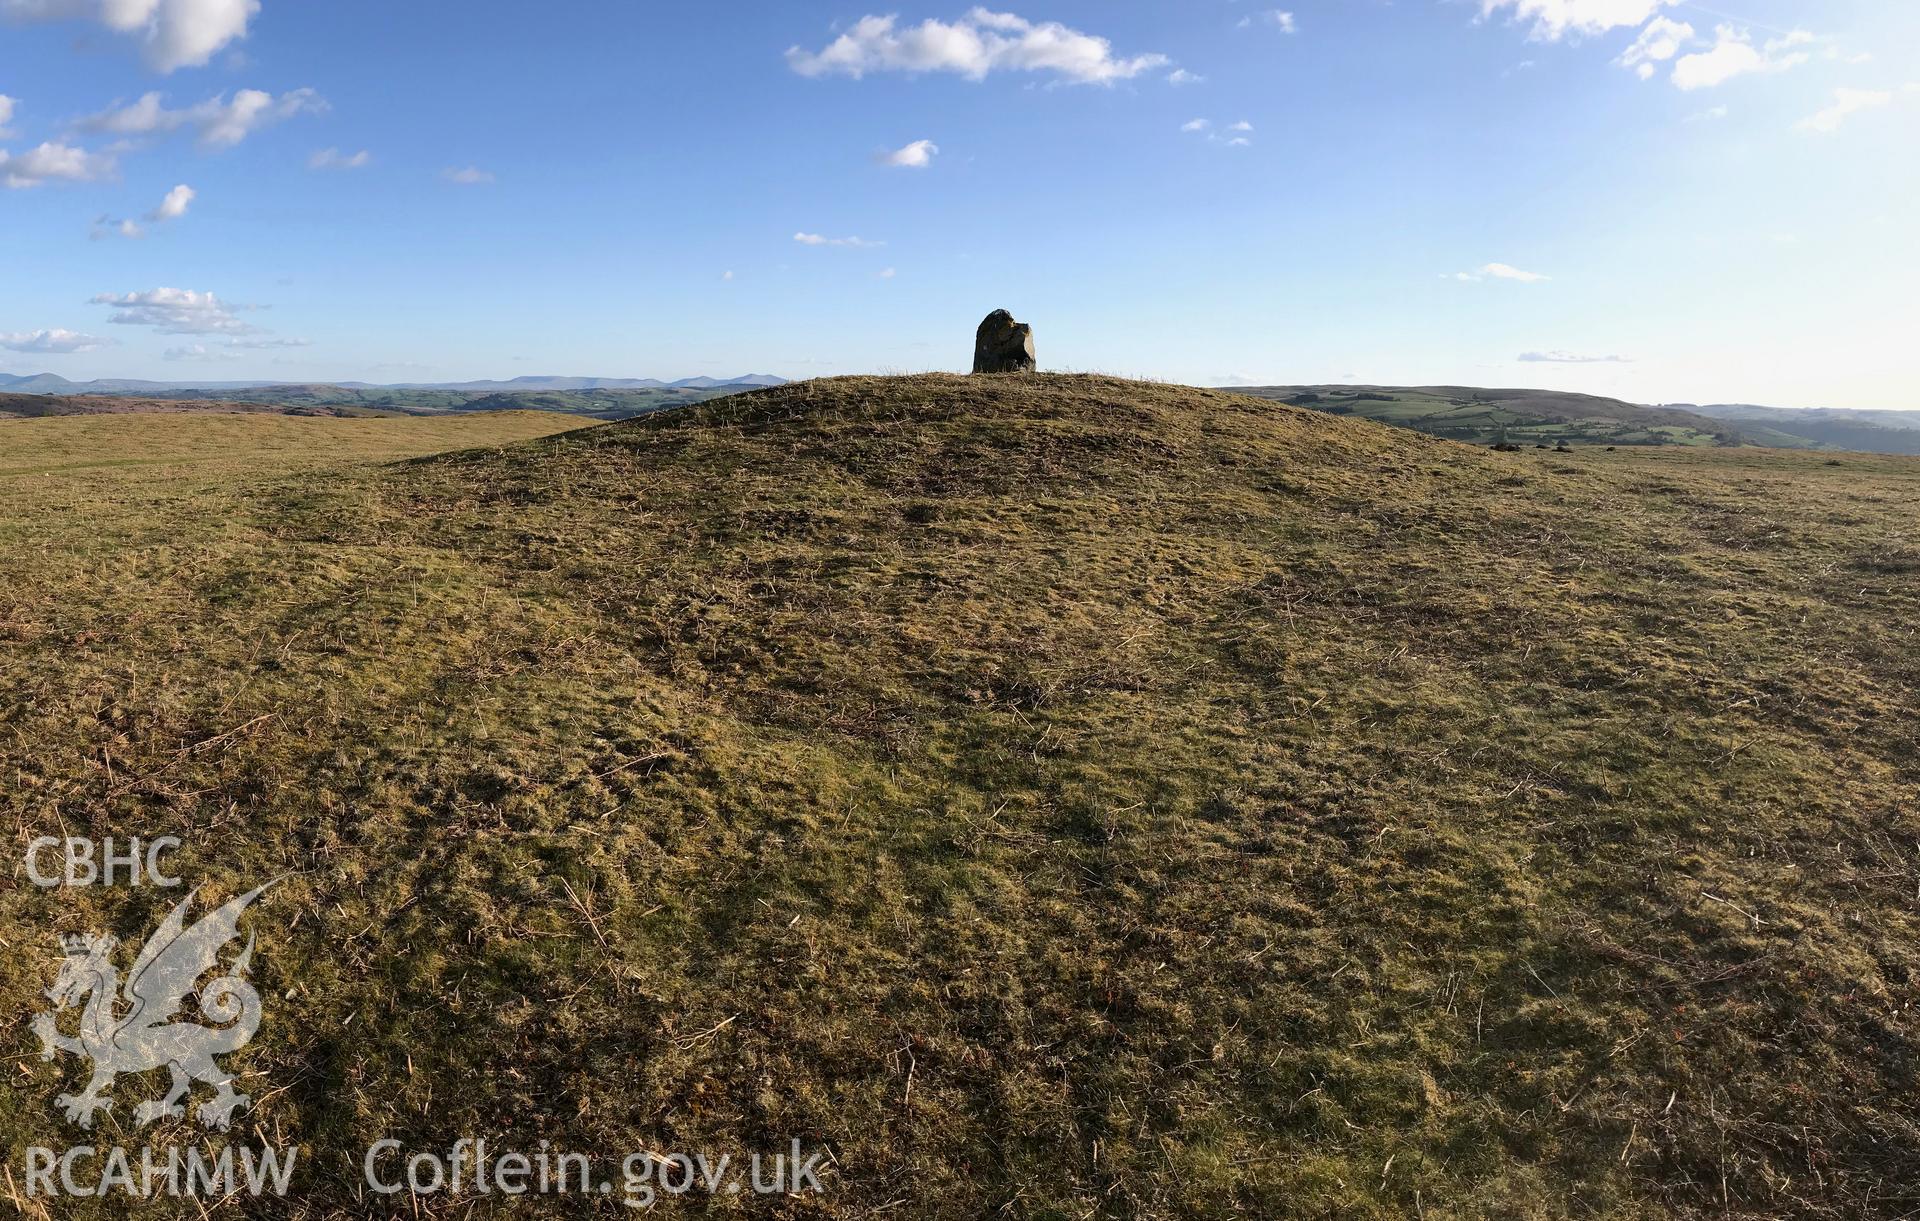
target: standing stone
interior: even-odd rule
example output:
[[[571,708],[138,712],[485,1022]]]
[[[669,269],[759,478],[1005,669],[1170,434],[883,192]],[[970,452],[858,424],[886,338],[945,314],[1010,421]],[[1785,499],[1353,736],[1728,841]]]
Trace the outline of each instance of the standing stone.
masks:
[[[1031,325],[1017,323],[1007,310],[996,310],[983,321],[977,333],[973,372],[977,374],[990,373],[1029,373],[1036,371],[1037,363]]]

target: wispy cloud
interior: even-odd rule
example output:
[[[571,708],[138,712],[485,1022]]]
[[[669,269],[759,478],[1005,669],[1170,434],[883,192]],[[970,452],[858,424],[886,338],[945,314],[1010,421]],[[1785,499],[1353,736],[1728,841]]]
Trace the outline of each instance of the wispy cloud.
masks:
[[[1586,36],[1603,34],[1615,28],[1640,25],[1677,0],[1481,0],[1481,16],[1483,20],[1510,9],[1512,19],[1530,24],[1530,36],[1545,41],[1554,41],[1571,35]]]
[[[1555,350],[1527,352],[1520,354],[1517,359],[1523,363],[1600,364],[1617,364],[1632,363],[1632,358],[1619,355],[1587,355]]]
[[[1636,40],[1616,61],[1619,66],[1632,70],[1643,80],[1650,79],[1657,73],[1659,65],[1672,60],[1695,39],[1696,33],[1692,25],[1657,16],[1645,26]]]
[[[930,166],[934,158],[940,152],[938,145],[928,138],[913,142],[897,150],[885,154],[880,158],[884,164],[895,167],[921,169]]]
[[[447,168],[442,175],[445,180],[456,185],[482,185],[495,183],[496,179],[494,173],[472,166],[461,168]]]
[[[885,245],[885,241],[874,241],[855,236],[834,238],[812,233],[799,232],[794,235],[794,241],[803,245],[816,247],[877,248]]]
[[[170,361],[201,361],[210,362],[231,361],[239,358],[239,354],[222,348],[196,343],[179,347],[166,349],[163,353],[163,359]]]
[[[183,217],[197,194],[189,185],[181,184],[171,189],[158,205],[144,216],[149,223],[160,224]],[[115,236],[131,239],[146,237],[146,230],[136,221],[103,214],[95,219],[90,235],[90,240],[98,241]]]
[[[1896,97],[1892,90],[1863,90],[1841,87],[1833,91],[1834,103],[1795,124],[1797,130],[1814,133],[1830,133],[1836,131],[1851,117],[1862,112],[1890,106]]]
[[[351,170],[363,168],[371,163],[371,155],[366,149],[349,154],[342,153],[339,149],[330,147],[313,153],[308,160],[308,168],[315,170]]]
[[[1675,63],[1671,79],[1678,88],[1689,91],[1717,86],[1743,74],[1784,72],[1808,61],[1811,53],[1798,49],[1815,42],[1814,35],[1804,30],[1796,30],[1756,47],[1748,32],[1724,23],[1716,28],[1714,45],[1709,49],[1684,56]]]
[[[237,350],[270,350],[303,348],[313,346],[313,340],[302,338],[257,338],[253,339],[236,339],[225,341],[224,347]]]
[[[301,88],[277,96],[258,89],[241,89],[229,98],[222,94],[186,108],[168,108],[160,92],[148,92],[133,103],[81,119],[80,129],[91,132],[133,137],[167,134],[187,128],[195,129],[200,144],[207,148],[232,148],[256,130],[298,115],[325,112],[329,105],[314,89]]]
[[[168,349],[163,352],[164,359],[172,361],[229,362],[241,359],[245,352],[307,348],[313,345],[311,339],[235,339],[216,344],[194,343]]]
[[[1476,282],[1492,279],[1528,283],[1545,282],[1551,278],[1545,275],[1520,269],[1504,263],[1493,262],[1484,265],[1474,271],[1454,273],[1453,279],[1463,282]]]
[[[1108,39],[1078,31],[1056,22],[1034,23],[1016,15],[976,7],[953,22],[929,19],[917,26],[901,27],[897,16],[865,16],[818,53],[795,46],[786,53],[791,69],[805,76],[845,75],[858,79],[869,73],[895,72],[909,74],[952,73],[977,81],[996,71],[1044,73],[1073,84],[1109,84],[1171,65],[1166,55],[1154,53],[1118,57]]]
[[[108,214],[102,214],[95,219],[89,235],[91,241],[100,241],[116,236],[131,239],[139,239],[145,237],[145,230],[135,221],[129,218],[116,218]]]
[[[1254,128],[1251,122],[1243,120],[1230,124],[1220,131],[1215,131],[1213,121],[1206,118],[1196,118],[1182,125],[1180,130],[1184,133],[1203,135],[1208,142],[1234,147],[1246,147],[1251,145]]]
[[[17,106],[17,99],[0,93],[0,138],[7,138],[12,134],[8,126],[14,116]]]
[[[1283,33],[1291,35],[1297,32],[1297,24],[1295,16],[1292,12],[1274,9],[1243,17],[1237,27],[1244,29],[1259,25],[1271,26],[1278,29]]]

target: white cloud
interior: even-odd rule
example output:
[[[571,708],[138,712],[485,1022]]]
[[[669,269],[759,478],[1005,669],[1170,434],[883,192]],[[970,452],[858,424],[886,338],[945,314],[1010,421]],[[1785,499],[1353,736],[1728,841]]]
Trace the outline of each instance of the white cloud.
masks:
[[[494,183],[496,179],[494,173],[471,166],[461,168],[450,168],[444,171],[442,176],[446,181],[459,185],[482,185]]]
[[[1639,26],[1677,0],[1481,0],[1482,19],[1511,8],[1513,19],[1532,23],[1531,37],[1547,41],[1557,40],[1569,35],[1600,35],[1618,27]]]
[[[1222,134],[1214,131],[1212,121],[1204,118],[1196,118],[1181,126],[1183,133],[1204,134],[1207,142],[1234,147],[1249,147],[1252,143],[1250,136],[1254,129],[1251,123],[1244,120],[1228,125]]]
[[[4,138],[10,135],[7,125],[12,121],[17,107],[17,99],[0,93],[0,138]]]
[[[897,275],[897,269],[892,267],[888,267],[876,273],[876,278],[884,280],[893,280]]]
[[[181,184],[171,189],[156,208],[146,216],[149,221],[162,222],[173,220],[185,215],[191,202],[196,198],[196,192],[189,185]]]
[[[1643,28],[1636,40],[1616,61],[1621,67],[1633,70],[1642,80],[1649,79],[1656,74],[1658,64],[1672,60],[1682,49],[1696,37],[1696,32],[1690,24],[1674,21],[1665,17],[1656,17]]]
[[[175,130],[188,122],[186,110],[169,111],[163,106],[163,93],[153,91],[145,94],[134,103],[87,117],[79,124],[84,130],[119,135],[143,135]]]
[[[343,154],[336,148],[328,148],[316,152],[309,157],[308,164],[309,168],[315,170],[348,170],[364,168],[372,162],[369,151],[363,150],[350,154]]]
[[[818,53],[795,46],[786,53],[792,70],[809,77],[840,74],[858,79],[871,72],[954,73],[978,82],[994,71],[1045,72],[1075,84],[1109,84],[1171,65],[1167,57],[1158,53],[1116,58],[1110,40],[1071,29],[1057,22],[1035,23],[1015,15],[976,7],[952,23],[929,19],[916,26],[900,28],[897,16],[865,16]]]
[[[1197,85],[1205,82],[1206,78],[1185,69],[1176,69],[1165,77],[1168,83],[1175,86]]]
[[[237,145],[255,130],[297,115],[324,112],[328,105],[313,89],[301,88],[276,97],[262,90],[240,89],[229,99],[223,94],[187,108],[167,109],[159,92],[150,92],[127,106],[88,117],[80,122],[83,130],[125,136],[143,136],[169,133],[189,127],[196,129],[201,145],[218,149]]]
[[[1797,130],[1819,133],[1834,132],[1854,114],[1891,105],[1896,96],[1892,90],[1871,91],[1841,87],[1834,90],[1834,104],[1795,124]]]
[[[818,234],[799,232],[794,235],[794,241],[804,245],[818,247],[875,248],[886,245],[884,241],[871,241],[857,236],[838,238],[831,238]]]
[[[112,340],[56,328],[29,332],[0,333],[0,347],[16,352],[40,354],[69,354],[91,351],[112,344]]]
[[[108,155],[90,153],[81,148],[59,142],[47,142],[16,156],[0,149],[0,184],[10,189],[25,189],[56,181],[76,182],[96,180],[111,173],[115,167],[114,159]]]
[[[130,239],[137,239],[145,237],[145,232],[138,223],[130,219],[117,219],[104,214],[96,218],[89,236],[91,241],[100,241],[117,234],[122,237]]]
[[[165,350],[162,357],[169,361],[229,361],[237,359],[237,354],[197,343]]]
[[[1464,282],[1475,282],[1490,279],[1496,279],[1528,283],[1546,282],[1550,277],[1545,275],[1523,270],[1504,263],[1487,263],[1475,271],[1455,273],[1454,279]]]
[[[109,324],[150,326],[165,334],[196,335],[214,334],[247,335],[258,330],[234,316],[234,308],[219,300],[214,294],[162,287],[144,292],[121,294],[98,294],[90,302],[113,307],[118,311],[108,317]]]
[[[882,162],[890,166],[908,168],[926,168],[932,163],[933,157],[939,153],[939,148],[932,140],[922,139],[913,142],[900,149],[883,155]]]
[[[110,29],[140,39],[148,65],[161,72],[205,65],[223,46],[246,36],[249,22],[260,10],[259,0],[0,0],[0,17],[24,22],[90,18]]]
[[[1613,363],[1632,363],[1632,358],[1618,355],[1586,355],[1557,351],[1539,351],[1522,353],[1517,359],[1523,363],[1557,363],[1580,364]]]
[[[163,353],[164,359],[171,361],[229,362],[239,359],[242,351],[297,349],[313,346],[312,341],[305,338],[230,339],[213,347],[203,343],[193,343],[169,349]]]
[[[1239,28],[1249,28],[1257,23],[1274,26],[1286,34],[1293,34],[1297,32],[1297,25],[1294,13],[1275,9],[1244,17],[1239,23]]]
[[[1688,116],[1687,122],[1717,121],[1727,118],[1730,112],[1726,105],[1717,105]]]
[[[1673,83],[1683,91],[1717,86],[1741,74],[1783,72],[1808,61],[1809,53],[1793,49],[1813,43],[1814,35],[1799,29],[1756,48],[1747,32],[1725,24],[1716,27],[1716,43],[1711,49],[1682,57],[1674,64]]]
[[[731,270],[727,270],[722,273],[721,279],[725,282],[732,282],[735,278],[735,272]]]

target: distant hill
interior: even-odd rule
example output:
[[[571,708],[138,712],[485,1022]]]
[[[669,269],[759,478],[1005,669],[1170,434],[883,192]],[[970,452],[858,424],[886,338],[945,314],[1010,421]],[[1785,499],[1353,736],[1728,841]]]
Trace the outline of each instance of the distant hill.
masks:
[[[1746,432],[1771,431],[1803,437],[1836,449],[1895,454],[1920,455],[1920,411],[1867,411],[1836,409],[1786,409],[1743,404],[1719,404],[1699,406],[1683,403],[1680,408],[1712,418],[1734,422]]]
[[[529,376],[506,380],[479,380],[449,383],[402,383],[386,385],[358,382],[339,383],[337,388],[352,390],[397,390],[490,393],[530,390],[569,391],[611,389],[712,389],[730,386],[757,388],[786,384],[785,379],[765,374],[749,374],[734,378],[695,377],[676,380],[543,376]],[[268,381],[185,381],[171,382],[125,379],[102,379],[76,383],[56,374],[0,375],[0,388],[13,393],[128,395],[175,398],[180,392],[232,391],[270,389],[281,393],[307,388],[305,384]]]
[[[361,387],[330,385],[269,386],[234,390],[181,390],[181,398],[217,401],[256,400],[303,407],[350,406],[409,414],[519,410],[537,410],[618,420],[762,388],[748,383],[720,383],[705,387],[660,385],[645,387],[563,389],[536,385],[499,385],[493,388],[419,387]]]
[[[101,379],[84,382],[74,382],[55,374],[0,376],[0,388],[12,393],[73,395],[80,394],[170,397],[176,392],[189,389],[242,389],[255,388],[273,383],[238,381],[208,381],[168,382],[128,379]]]
[[[520,390],[502,391],[474,396],[448,410],[459,412],[515,410],[537,410],[589,416],[603,420],[620,420],[764,388],[746,383],[717,383],[707,386],[673,385],[644,389]],[[391,391],[398,403],[409,393],[447,393]]]
[[[149,398],[133,396],[23,394],[0,388],[0,418],[39,418],[65,416],[116,414],[174,414],[255,413],[341,416],[382,414],[345,405],[295,404],[240,401]]]
[[[1789,449],[1824,449],[1895,454],[1920,454],[1920,411],[1866,411],[1776,408],[1743,404],[1697,405],[1686,403],[1646,406],[1598,396],[1547,390],[1337,385],[1234,388],[1238,392],[1341,415],[1356,416],[1473,444],[1494,444],[1503,440],[1522,445],[1630,445],[1755,446]]]
[[[0,416],[22,417],[147,412],[261,411],[311,415],[427,415],[522,410],[535,410],[614,421],[763,388],[752,383],[691,384],[711,379],[690,379],[689,384],[617,388],[558,389],[535,385],[493,389],[420,388],[290,384],[270,386],[183,388],[152,394],[112,393],[77,393],[78,387],[69,383],[69,393],[19,392],[17,386],[0,387]]]
[[[1451,386],[1399,387],[1341,385],[1235,388],[1236,392],[1336,414],[1360,417],[1458,441],[1490,445],[1503,441],[1525,445],[1664,445],[1723,446],[1747,443],[1748,439],[1740,426],[1688,411],[1645,407],[1599,396],[1530,389],[1489,389]],[[1787,448],[1809,448],[1813,442],[1804,442]]]

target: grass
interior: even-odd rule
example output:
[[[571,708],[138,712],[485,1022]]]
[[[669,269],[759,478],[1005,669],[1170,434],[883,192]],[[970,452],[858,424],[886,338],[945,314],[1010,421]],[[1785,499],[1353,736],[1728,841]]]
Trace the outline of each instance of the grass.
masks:
[[[1682,447],[1505,455],[1229,394],[1086,377],[928,377],[818,381],[507,445],[560,419],[382,421],[193,417],[1,423],[0,527],[0,789],[16,858],[36,833],[181,834],[180,870],[217,898],[291,872],[257,916],[268,1024],[234,1061],[261,1102],[241,1136],[304,1146],[302,1193],[273,1216],[365,1215],[357,1159],[376,1138],[443,1150],[459,1135],[585,1152],[829,1148],[826,1195],[688,1202],[686,1211],[784,1216],[1901,1216],[1920,1206],[1914,1036],[1920,763],[1915,460]],[[26,1051],[56,932],[106,928],[138,941],[172,902],[163,891],[46,892],[0,889],[0,1017]],[[51,1104],[77,1071],[26,1057],[0,1103],[0,1139],[17,1174],[25,1144],[68,1142]],[[497,1198],[421,1201],[426,1215],[504,1215]]]

